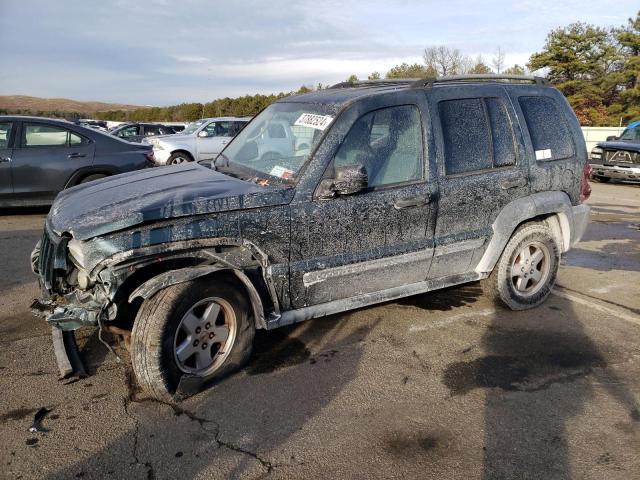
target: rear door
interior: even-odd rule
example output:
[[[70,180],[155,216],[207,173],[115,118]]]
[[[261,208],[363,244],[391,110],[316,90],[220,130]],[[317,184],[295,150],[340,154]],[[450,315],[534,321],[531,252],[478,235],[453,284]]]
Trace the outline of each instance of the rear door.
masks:
[[[435,235],[435,253],[429,277],[436,278],[469,272],[475,268],[492,235],[492,223],[506,204],[529,193],[528,177],[522,137],[513,108],[504,89],[500,86],[489,85],[468,87],[464,86],[434,88],[429,94],[432,110],[438,118],[434,123],[438,154],[438,178],[440,194]]]
[[[57,193],[63,189],[74,172],[81,168],[90,166],[93,162],[94,148],[94,143],[80,134],[56,124],[50,124],[38,122],[22,122],[21,129],[13,151],[12,166],[13,188],[16,198],[23,198],[31,200],[41,200],[47,202],[53,199]]]
[[[0,121],[0,199],[11,196],[13,192],[11,171],[12,151],[12,137],[15,130],[15,122]]]

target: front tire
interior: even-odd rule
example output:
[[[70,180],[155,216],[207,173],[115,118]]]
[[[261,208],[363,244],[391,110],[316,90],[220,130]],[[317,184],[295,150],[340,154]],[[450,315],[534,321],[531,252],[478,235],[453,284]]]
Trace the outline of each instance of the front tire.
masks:
[[[481,282],[484,293],[495,301],[499,300],[513,310],[523,310],[533,308],[544,302],[550,293],[555,283],[560,259],[560,250],[549,228],[544,223],[529,223],[518,228],[509,241],[489,277]]]
[[[226,283],[224,279],[202,278],[164,288],[143,303],[135,321],[132,333],[132,358],[133,370],[142,389],[153,398],[165,402],[177,401],[177,389],[183,375],[199,377],[205,384],[221,379],[241,367],[250,357],[255,330],[250,314],[249,303],[241,288],[232,283]]]
[[[190,154],[180,151],[174,153],[168,158],[167,163],[169,165],[175,165],[188,162],[192,162],[194,160],[193,159]]]
[[[594,176],[594,179],[601,183],[606,183],[610,182],[611,178],[610,177],[598,176]]]

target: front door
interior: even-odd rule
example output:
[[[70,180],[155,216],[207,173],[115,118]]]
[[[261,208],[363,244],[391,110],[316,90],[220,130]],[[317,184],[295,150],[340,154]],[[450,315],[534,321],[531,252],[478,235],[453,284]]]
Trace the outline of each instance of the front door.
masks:
[[[13,193],[11,172],[12,150],[11,146],[14,123],[10,122],[0,122],[0,199],[10,197]]]
[[[15,198],[36,201],[51,201],[64,188],[74,172],[82,168],[88,167],[93,163],[94,146],[93,142],[77,133],[56,124],[22,122],[21,134],[14,144],[20,148],[14,148],[12,162],[12,173]]]
[[[350,165],[364,165],[368,175],[368,188],[355,194],[326,199],[318,198],[318,189],[311,200],[292,206],[292,241],[290,271],[292,308],[297,308],[361,295],[426,280],[433,250],[433,236],[435,210],[431,201],[435,196],[436,185],[428,181],[424,145],[423,113],[418,105],[403,105],[382,108],[364,113],[354,122],[324,174],[324,178],[335,178],[336,169]]]
[[[208,132],[206,137],[197,136],[197,150],[198,160],[213,159],[223,150],[227,143],[232,139],[231,132],[231,121],[215,121],[208,124],[202,131]]]
[[[493,233],[492,224],[505,205],[516,199],[528,195],[529,188],[522,134],[518,126],[515,113],[502,86],[488,85],[481,88],[477,86],[468,89],[458,86],[451,89],[439,88],[430,93],[431,108],[440,120],[433,121],[438,151],[439,171],[438,175],[439,191],[438,217],[435,235],[436,248],[429,277],[438,278],[473,271]]]

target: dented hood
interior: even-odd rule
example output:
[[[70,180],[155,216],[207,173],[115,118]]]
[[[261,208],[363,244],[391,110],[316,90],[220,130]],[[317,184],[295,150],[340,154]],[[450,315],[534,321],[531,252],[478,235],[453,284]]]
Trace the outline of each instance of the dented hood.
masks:
[[[50,229],[59,235],[70,233],[75,239],[84,240],[152,221],[233,210],[287,203],[289,195],[286,190],[268,188],[225,175],[194,163],[176,166],[152,168],[118,175],[62,191],[53,204],[47,220]]]

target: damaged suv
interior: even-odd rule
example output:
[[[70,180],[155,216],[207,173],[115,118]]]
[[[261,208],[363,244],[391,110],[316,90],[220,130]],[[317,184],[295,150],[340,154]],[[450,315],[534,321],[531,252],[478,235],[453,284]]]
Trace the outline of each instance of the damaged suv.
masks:
[[[588,223],[589,207],[582,202],[590,195],[586,146],[577,120],[562,94],[537,77],[470,76],[414,81],[388,81],[348,84],[280,100],[264,110],[222,151],[211,169],[194,163],[121,175],[61,192],[48,215],[42,240],[32,255],[32,265],[40,280],[45,298],[36,303],[53,328],[59,365],[66,365],[65,346],[72,351],[72,331],[83,326],[114,327],[130,332],[132,365],[140,385],[150,395],[165,402],[179,399],[241,367],[250,356],[255,329],[268,329],[480,279],[487,294],[515,310],[533,308],[545,300],[553,286],[561,255],[580,239]],[[265,154],[264,131],[273,134],[283,128],[293,136],[288,154]]]

